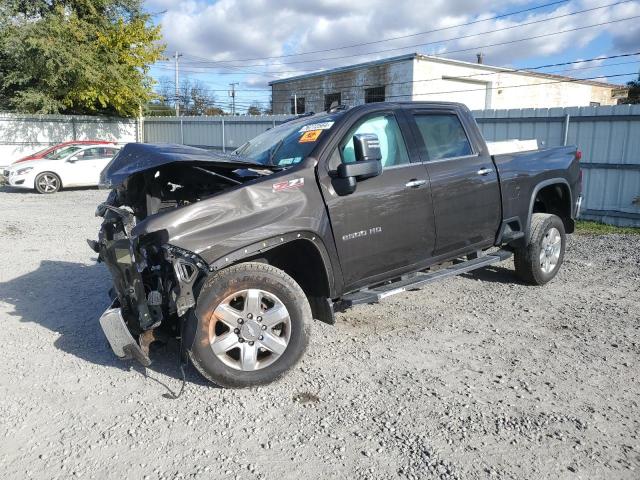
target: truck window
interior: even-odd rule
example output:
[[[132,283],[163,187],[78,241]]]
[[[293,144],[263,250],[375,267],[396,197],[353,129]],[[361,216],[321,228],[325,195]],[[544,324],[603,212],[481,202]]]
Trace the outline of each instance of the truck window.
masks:
[[[360,133],[369,133],[376,134],[380,142],[380,146],[382,154],[382,165],[386,168],[410,163],[409,157],[405,143],[396,119],[393,114],[388,114],[368,118],[353,127],[344,139],[339,146],[342,162],[347,163],[355,162],[355,155],[353,141],[353,135]]]
[[[469,141],[457,115],[453,114],[416,114],[415,120],[424,143],[430,160],[437,160],[472,155],[473,151]]]

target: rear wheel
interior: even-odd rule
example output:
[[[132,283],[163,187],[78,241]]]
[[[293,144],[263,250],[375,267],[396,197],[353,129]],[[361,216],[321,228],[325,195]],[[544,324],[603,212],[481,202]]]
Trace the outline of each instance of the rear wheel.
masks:
[[[543,285],[555,277],[563,261],[566,244],[566,238],[563,221],[557,216],[549,214],[537,213],[532,215],[527,246],[516,250],[514,256],[515,269],[518,276],[527,283],[534,285]]]
[[[35,180],[35,188],[38,193],[45,194],[49,194],[54,193],[60,190],[61,186],[61,182],[59,177],[55,174],[51,172],[45,172],[38,175]]]
[[[238,388],[268,383],[277,379],[294,365],[304,353],[308,340],[308,329],[312,316],[308,300],[299,285],[286,273],[272,266],[259,263],[244,263],[221,271],[206,282],[198,295],[197,306],[194,313],[197,317],[197,330],[193,345],[189,353],[192,362],[202,375],[214,383],[225,387]]]

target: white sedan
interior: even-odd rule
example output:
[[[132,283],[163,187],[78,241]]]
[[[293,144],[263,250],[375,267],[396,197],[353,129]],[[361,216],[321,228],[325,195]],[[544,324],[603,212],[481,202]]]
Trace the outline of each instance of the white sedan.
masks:
[[[23,162],[7,167],[3,173],[9,186],[18,188],[33,189],[42,194],[55,193],[64,187],[97,186],[99,182],[99,177],[101,172],[120,149],[117,145],[106,145],[80,146],[76,145],[65,148],[53,156],[46,159],[40,159]]]

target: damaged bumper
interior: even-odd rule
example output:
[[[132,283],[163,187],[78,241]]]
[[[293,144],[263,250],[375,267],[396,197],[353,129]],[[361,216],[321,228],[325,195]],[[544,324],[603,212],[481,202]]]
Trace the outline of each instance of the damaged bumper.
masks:
[[[98,208],[97,214],[105,218],[97,241],[89,241],[89,246],[99,255],[98,260],[107,266],[113,279],[113,303],[100,317],[100,325],[116,356],[125,359],[134,359],[146,366],[150,364],[148,353],[150,342],[164,338],[179,336],[181,319],[195,304],[194,287],[197,280],[207,273],[208,266],[199,256],[165,243],[162,235],[155,234],[139,237],[129,237],[131,229],[131,220],[125,210],[102,205]]]
[[[151,362],[148,356],[132,336],[124,320],[120,307],[114,302],[100,317],[99,322],[104,333],[115,355],[122,359],[135,359],[145,366],[149,366]]]

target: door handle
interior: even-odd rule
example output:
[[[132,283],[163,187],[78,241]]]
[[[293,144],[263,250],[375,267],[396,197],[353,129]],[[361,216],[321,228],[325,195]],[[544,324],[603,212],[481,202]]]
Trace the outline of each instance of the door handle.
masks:
[[[426,180],[422,179],[418,180],[419,179],[413,179],[408,182],[404,185],[408,188],[417,188],[425,184],[426,184]]]
[[[485,176],[493,172],[493,169],[489,168],[482,168],[478,170],[477,173],[479,175]]]

